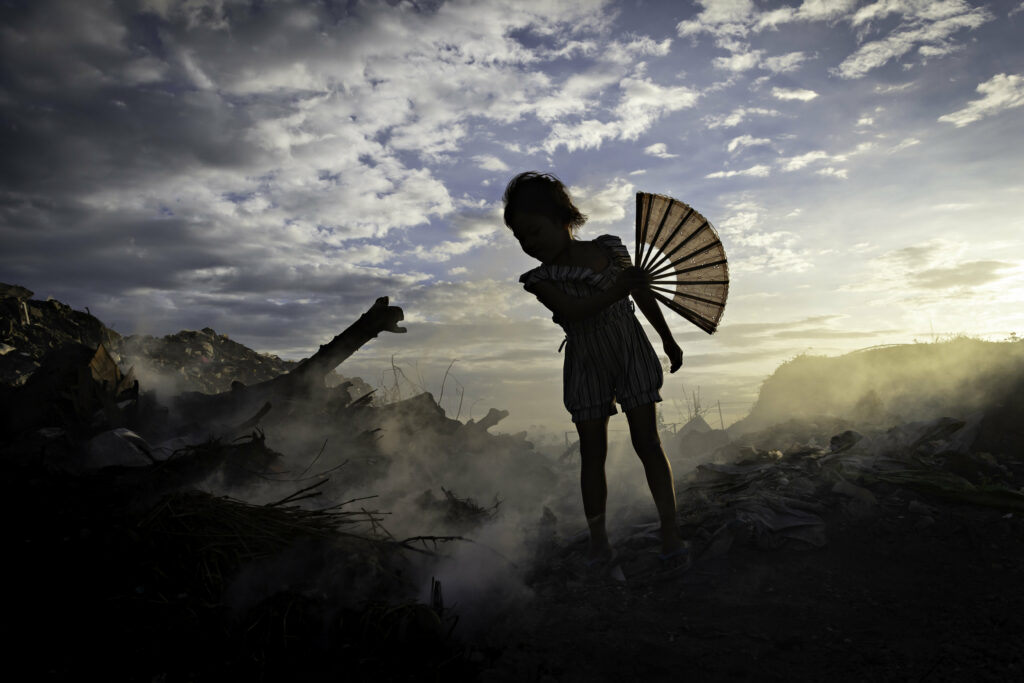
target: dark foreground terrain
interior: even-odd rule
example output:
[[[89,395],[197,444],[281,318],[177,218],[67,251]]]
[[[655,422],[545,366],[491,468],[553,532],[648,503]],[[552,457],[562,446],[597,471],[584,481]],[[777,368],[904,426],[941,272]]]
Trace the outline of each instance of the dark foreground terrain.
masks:
[[[503,649],[489,680],[629,681],[642,680],[755,681],[1020,681],[1024,660],[1024,526],[1019,516],[962,506],[943,508],[934,524],[921,531],[918,520],[901,508],[885,510],[876,519],[839,524],[825,548],[803,551],[734,549],[727,559],[700,561],[682,578],[657,583],[594,583],[544,591],[526,613],[513,616],[498,641]]]
[[[23,680],[400,680],[579,681],[688,680],[1019,681],[1024,663],[1024,528],[1020,514],[941,502],[930,516],[908,512],[907,503],[881,506],[876,516],[856,522],[837,518],[824,548],[766,551],[734,545],[724,557],[698,559],[683,576],[658,581],[653,542],[621,546],[627,581],[584,575],[571,548],[559,548],[533,572],[534,600],[494,613],[494,622],[476,634],[438,629],[410,604],[361,604],[338,610],[313,596],[283,592],[247,613],[243,629],[204,597],[174,593],[174,576],[154,585],[156,550],[120,520],[115,500],[83,483],[18,477],[5,470],[2,495],[8,548],[5,614],[8,665],[27,674]]]

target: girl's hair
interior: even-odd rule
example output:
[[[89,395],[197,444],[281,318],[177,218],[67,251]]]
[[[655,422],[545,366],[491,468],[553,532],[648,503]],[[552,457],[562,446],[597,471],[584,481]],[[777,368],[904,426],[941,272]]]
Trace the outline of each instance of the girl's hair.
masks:
[[[574,235],[588,218],[573,203],[564,184],[552,174],[529,171],[518,174],[508,184],[503,195],[504,207],[504,222],[509,228],[513,214],[519,211],[529,211],[554,218],[562,225],[567,225],[570,233]]]

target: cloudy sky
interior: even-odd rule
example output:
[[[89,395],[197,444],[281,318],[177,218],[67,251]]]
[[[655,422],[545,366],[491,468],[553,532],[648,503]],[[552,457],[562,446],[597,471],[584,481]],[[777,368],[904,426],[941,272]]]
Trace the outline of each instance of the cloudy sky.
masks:
[[[718,334],[710,337],[676,317],[669,318],[687,364],[665,384],[664,419],[675,422],[698,386],[705,404],[721,401],[726,423],[745,414],[763,378],[781,362],[805,351],[825,354],[962,333],[998,340],[1024,331],[1024,146],[1024,3],[959,0],[791,0],[433,2],[188,0],[0,2],[0,278],[91,311],[120,332],[161,334],[209,326],[259,350],[299,359],[345,327],[381,295],[405,309],[409,334],[381,336],[341,368],[374,384],[390,382],[391,356],[410,379],[437,394],[453,360],[443,402],[453,415],[480,417],[490,406],[512,410],[502,428],[572,429],[561,403],[561,335],[545,310],[516,281],[532,265],[500,221],[500,197],[507,179],[521,170],[552,171],[567,183],[590,220],[581,237],[612,233],[632,242],[635,191],[667,193],[695,205],[717,225],[731,260],[730,300]]]

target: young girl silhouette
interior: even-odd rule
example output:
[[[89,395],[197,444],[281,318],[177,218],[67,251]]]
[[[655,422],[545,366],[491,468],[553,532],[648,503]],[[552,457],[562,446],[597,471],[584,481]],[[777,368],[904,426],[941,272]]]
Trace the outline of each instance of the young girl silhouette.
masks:
[[[614,557],[605,528],[607,431],[608,417],[616,413],[616,399],[627,417],[632,444],[643,465],[661,523],[661,561],[676,567],[686,560],[686,550],[677,531],[674,481],[657,432],[654,402],[659,402],[663,377],[659,359],[633,312],[630,295],[660,336],[673,373],[682,365],[682,351],[673,338],[643,272],[632,265],[628,251],[616,236],[603,235],[591,241],[576,240],[575,233],[587,218],[573,204],[564,185],[552,175],[526,171],[511,179],[504,193],[504,219],[525,252],[542,264],[519,277],[525,288],[554,313],[553,320],[563,328],[566,336],[562,396],[580,437],[582,499],[590,533],[587,564],[592,566],[611,561]]]

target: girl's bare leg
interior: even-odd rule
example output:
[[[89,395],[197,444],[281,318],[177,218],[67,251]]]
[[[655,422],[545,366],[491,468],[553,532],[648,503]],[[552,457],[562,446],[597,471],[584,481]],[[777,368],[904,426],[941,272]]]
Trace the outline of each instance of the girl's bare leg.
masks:
[[[654,402],[633,408],[625,413],[629,424],[632,444],[645,469],[646,478],[656,506],[661,525],[662,554],[667,554],[678,550],[683,546],[677,528],[676,500],[673,477],[670,464],[665,455],[658,436]]]
[[[611,551],[605,524],[605,514],[607,494],[607,486],[605,474],[605,464],[607,453],[607,429],[608,417],[575,423],[580,439],[581,467],[580,481],[584,508],[590,533],[590,541],[587,557],[592,560],[609,555]]]

